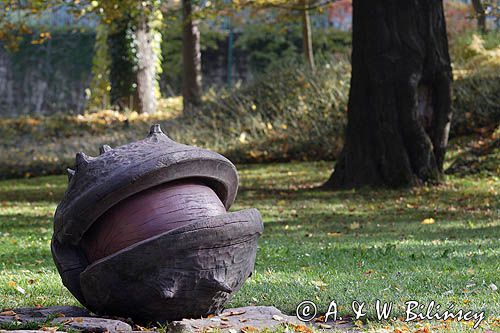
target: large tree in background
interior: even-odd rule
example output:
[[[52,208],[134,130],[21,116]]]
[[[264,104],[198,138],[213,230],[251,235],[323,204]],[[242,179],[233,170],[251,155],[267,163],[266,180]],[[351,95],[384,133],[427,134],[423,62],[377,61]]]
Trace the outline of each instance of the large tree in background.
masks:
[[[201,54],[200,45],[200,34],[198,24],[198,20],[195,16],[197,7],[193,0],[182,0],[183,27],[182,32],[182,41],[183,77],[182,87],[183,103],[183,109],[184,113],[190,113],[193,109],[201,104],[202,90]]]
[[[442,0],[404,0],[369,1],[353,0],[353,30],[352,73],[348,106],[348,118],[344,146],[331,177],[324,185],[328,188],[356,188],[366,186],[387,186],[391,187],[410,186],[439,180],[442,174],[451,116],[450,105],[451,101],[450,88],[452,76]]]

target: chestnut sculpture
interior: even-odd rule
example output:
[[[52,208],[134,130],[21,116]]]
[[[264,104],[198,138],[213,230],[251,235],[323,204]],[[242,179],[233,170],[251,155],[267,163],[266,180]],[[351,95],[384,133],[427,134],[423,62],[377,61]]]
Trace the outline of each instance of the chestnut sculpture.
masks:
[[[81,303],[95,313],[131,318],[143,322],[159,322],[204,316],[222,311],[224,305],[252,273],[254,267],[258,238],[263,230],[261,216],[255,208],[234,212],[226,212],[235,200],[238,184],[238,175],[235,167],[228,159],[212,151],[177,143],[166,136],[157,125],[153,125],[148,136],[143,140],[114,148],[102,146],[98,157],[90,157],[82,153],[76,154],[76,170],[68,169],[69,183],[64,196],[57,208],[54,219],[54,232],[51,245],[52,254],[63,283]]]

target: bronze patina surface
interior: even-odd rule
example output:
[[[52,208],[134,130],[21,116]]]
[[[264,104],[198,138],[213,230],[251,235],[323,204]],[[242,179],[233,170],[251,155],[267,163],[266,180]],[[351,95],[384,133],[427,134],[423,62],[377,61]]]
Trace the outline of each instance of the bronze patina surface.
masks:
[[[131,318],[141,321],[168,321],[217,313],[251,274],[254,266],[258,239],[264,229],[259,212],[253,209],[230,213],[226,212],[235,200],[238,184],[238,176],[235,166],[220,154],[196,147],[180,144],[167,137],[161,130],[159,125],[153,125],[146,139],[115,148],[103,146],[99,157],[90,157],[82,153],[77,153],[75,170],[68,170],[69,182],[65,196],[57,208],[54,219],[54,233],[51,246],[53,257],[64,284],[79,301],[93,312]]]

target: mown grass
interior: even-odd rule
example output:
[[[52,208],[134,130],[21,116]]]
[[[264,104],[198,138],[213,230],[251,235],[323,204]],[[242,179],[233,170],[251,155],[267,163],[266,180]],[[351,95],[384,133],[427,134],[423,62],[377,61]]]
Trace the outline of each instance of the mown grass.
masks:
[[[485,310],[487,319],[483,326],[498,330],[500,301],[499,294],[492,285],[499,285],[500,261],[499,177],[495,176],[474,175],[463,178],[449,177],[445,185],[404,190],[323,191],[315,188],[329,175],[332,164],[327,162],[254,165],[240,165],[241,186],[234,210],[256,206],[261,211],[265,224],[265,231],[260,241],[255,272],[229,306],[243,306],[251,304],[276,306],[286,313],[294,313],[297,303],[306,299],[317,302],[320,312],[325,312],[331,300],[338,302],[341,314],[349,314],[352,300],[365,301],[369,306],[368,320],[374,321],[373,305],[376,299],[395,302],[401,316],[405,301],[410,299],[425,303],[433,300],[445,306],[452,302],[456,308]],[[0,309],[24,306],[74,304],[78,303],[63,286],[53,264],[49,248],[54,210],[65,189],[67,180],[63,175],[29,179],[1,181],[0,189]],[[432,224],[421,224],[428,217],[436,221]],[[468,325],[457,323],[459,331]]]

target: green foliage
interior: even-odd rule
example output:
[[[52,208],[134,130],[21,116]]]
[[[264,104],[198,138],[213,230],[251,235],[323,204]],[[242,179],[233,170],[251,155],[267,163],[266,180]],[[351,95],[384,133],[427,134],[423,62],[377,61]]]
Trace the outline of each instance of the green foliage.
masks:
[[[239,35],[234,46],[247,54],[251,69],[255,72],[264,72],[268,66],[281,62],[285,59],[289,61],[298,60],[301,52],[301,44],[300,27],[293,25],[286,26],[278,24],[252,24],[244,27],[240,36]]]
[[[453,84],[453,98],[452,105],[453,115],[451,131],[451,135],[455,136],[465,134],[470,134],[483,127],[490,128],[497,126],[500,122],[500,72],[493,71],[489,73],[477,73],[469,76],[456,78]]]
[[[110,66],[111,62],[107,40],[108,38],[108,32],[105,26],[101,24],[96,27],[96,36],[94,50],[94,54],[92,62],[92,79],[89,86],[87,95],[89,100],[87,108],[90,110],[96,110],[103,109],[109,106],[109,93],[111,89],[109,76],[110,74]]]
[[[478,36],[474,31],[469,31],[464,33],[455,35],[450,39],[450,46],[449,44],[451,58],[455,66],[461,67],[467,64],[468,61],[484,52],[484,50],[493,50],[499,47],[500,43],[500,31],[492,31],[487,34],[485,34]]]
[[[452,54],[454,62],[453,102],[452,106],[453,112],[452,135],[469,134],[482,127],[493,127],[500,123],[500,72],[500,32],[482,36],[466,34],[455,40],[451,45]]]
[[[73,79],[76,79],[85,81],[85,77],[91,67],[91,53],[95,40],[95,33],[91,31],[80,30],[76,31],[66,28],[53,29],[50,33],[51,39],[40,45],[32,42],[37,40],[35,35],[27,35],[20,42],[18,51],[12,53],[11,64],[15,70],[14,73],[21,73],[34,62],[38,62],[42,65],[46,59],[50,59],[50,64],[44,64],[48,66],[43,73],[46,80],[51,80],[56,73],[49,68],[54,68],[69,69],[71,72],[80,74]]]
[[[302,40],[300,27],[296,24],[248,24],[235,26],[236,36],[234,51],[247,61],[251,74],[258,75],[280,65],[284,62],[300,62],[302,58]],[[163,59],[163,73],[162,77],[163,91],[172,94],[176,94],[180,92],[182,77],[182,23],[178,14],[172,13],[166,19],[163,31],[162,51]],[[329,58],[336,53],[347,55],[350,51],[351,38],[349,32],[338,31],[331,29],[315,29],[313,36],[313,46],[317,59]],[[203,67],[212,66],[221,66],[217,59],[226,57],[227,49],[221,46],[227,38],[227,32],[222,32],[202,22],[200,26],[201,37],[200,46],[202,51],[205,55],[209,54],[210,58],[204,57]]]
[[[132,22],[124,19],[119,26],[117,22],[113,22],[115,26],[113,30],[109,32],[107,37],[109,54],[111,60],[110,65],[109,76],[111,84],[110,98],[113,105],[117,105],[130,106],[130,100],[122,100],[135,94],[137,86],[136,80],[137,62],[136,50],[134,46],[134,35]]]
[[[250,66],[253,72],[257,73],[266,71],[269,66],[275,66],[281,63],[286,59],[288,61],[298,61],[303,57],[302,52],[302,33],[300,25],[294,24],[284,24],[277,23],[273,24],[253,24],[245,25],[234,46],[248,55]],[[332,29],[313,29],[313,47],[316,58],[330,57],[332,54],[339,53],[346,55],[350,52],[351,40],[350,32],[337,31]]]
[[[163,60],[161,64],[162,72],[162,80],[164,84],[163,92],[174,95],[180,94],[182,82],[182,20],[179,12],[175,12],[166,17],[162,31],[161,53]],[[226,34],[215,29],[202,22],[199,26],[200,32],[200,48],[202,52],[208,52],[216,54],[225,54],[225,49],[219,49],[219,43],[226,38]],[[202,63],[202,66],[207,66],[207,63]]]
[[[211,128],[217,127],[220,138],[217,142],[224,140],[222,145],[216,144],[216,148],[223,151],[237,161],[266,161],[303,160],[314,159],[314,155],[321,159],[333,159],[341,148],[347,101],[350,66],[346,60],[340,58],[334,61],[319,63],[317,72],[313,73],[303,64],[295,62],[281,64],[258,76],[251,83],[233,91],[218,92],[216,96],[207,98],[201,115],[197,117],[197,122],[208,125],[212,124]]]

